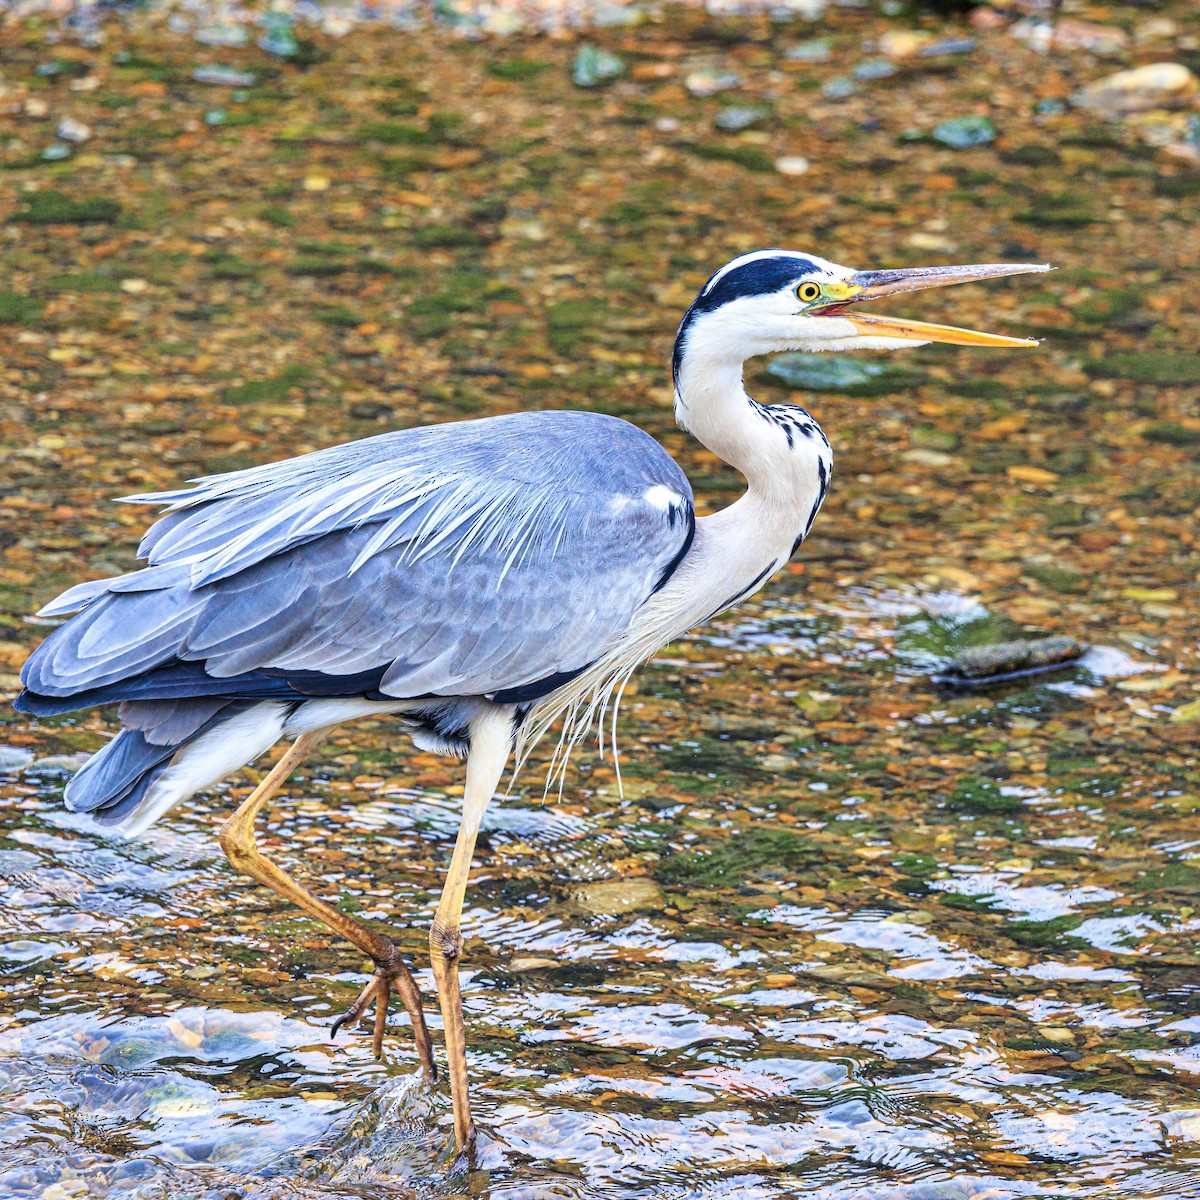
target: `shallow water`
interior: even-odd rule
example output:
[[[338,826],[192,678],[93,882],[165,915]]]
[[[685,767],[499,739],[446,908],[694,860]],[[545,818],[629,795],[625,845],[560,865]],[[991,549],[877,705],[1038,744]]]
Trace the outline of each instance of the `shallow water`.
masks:
[[[935,299],[921,315],[1048,337],[1038,353],[976,355],[935,347],[905,357],[906,377],[810,395],[837,453],[837,483],[808,545],[763,596],[669,649],[640,675],[622,710],[622,795],[610,764],[582,753],[560,803],[543,803],[535,764],[487,817],[465,919],[464,983],[480,1144],[473,1164],[452,1159],[448,1095],[422,1087],[399,1011],[378,1064],[363,1034],[327,1036],[366,978],[359,955],[226,866],[213,833],[254,772],[171,814],[140,845],[99,837],[60,807],[62,780],[111,727],[102,713],[38,723],[11,719],[0,740],[0,1148],[6,1197],[396,1197],[998,1200],[1009,1197],[1200,1197],[1200,987],[1195,948],[1200,898],[1194,443],[1195,235],[1183,174],[1124,131],[1071,114],[1045,121],[1002,89],[1072,87],[1095,63],[1046,61],[1004,40],[964,64],[834,105],[785,65],[803,30],[748,22],[742,42],[698,14],[613,46],[632,61],[671,65],[596,95],[567,83],[573,49],[551,43],[451,47],[434,35],[354,34],[309,68],[280,67],[239,99],[190,82],[195,47],[155,26],[118,26],[104,49],[47,47],[33,26],[9,43],[8,94],[91,122],[96,139],[63,162],[27,162],[50,118],[12,116],[3,154],[16,188],[2,199],[10,295],[0,423],[4,460],[0,665],[6,685],[44,629],[24,617],[67,582],[128,565],[143,515],[101,499],[414,422],[558,403],[620,412],[660,435],[691,472],[704,508],[728,502],[738,482],[671,429],[664,365],[677,315],[708,269],[738,249],[785,240],[858,265],[1037,256],[1064,266],[1056,276]],[[456,828],[462,774],[373,722],[344,729],[262,823],[262,841],[282,865],[356,914],[395,928],[429,995],[424,940]],[[1093,646],[1077,667],[964,696],[929,683],[959,646],[1032,633],[1073,633]],[[712,133],[720,103],[679,86],[684,71],[734,63],[742,98],[775,106],[763,142]],[[998,146],[955,152],[904,134],[967,109],[995,95]],[[118,200],[122,212],[86,222],[22,220],[32,192]],[[834,57],[813,79],[849,70],[878,19],[847,11],[822,28]],[[1052,145],[1090,223],[1061,223],[1043,167],[1016,148]],[[804,150],[814,168],[796,181],[713,148],[772,156]],[[760,399],[798,398],[773,378],[751,372]],[[39,77],[37,65],[62,54],[85,67]],[[262,71],[252,49],[220,60]]]

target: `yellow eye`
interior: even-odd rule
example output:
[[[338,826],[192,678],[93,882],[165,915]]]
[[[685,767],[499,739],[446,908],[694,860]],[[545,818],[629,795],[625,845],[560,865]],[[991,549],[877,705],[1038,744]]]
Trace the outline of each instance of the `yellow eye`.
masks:
[[[811,303],[819,298],[821,294],[821,289],[816,283],[810,282],[804,282],[796,290],[796,294],[799,299],[807,303]]]

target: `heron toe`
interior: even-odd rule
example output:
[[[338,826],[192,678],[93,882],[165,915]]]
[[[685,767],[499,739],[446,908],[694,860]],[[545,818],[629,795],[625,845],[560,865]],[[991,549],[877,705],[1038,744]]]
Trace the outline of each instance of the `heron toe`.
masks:
[[[436,1082],[437,1075],[431,1043],[424,1017],[422,997],[416,983],[395,947],[389,944],[390,952],[386,957],[375,960],[376,966],[372,977],[345,1014],[335,1020],[331,1027],[331,1036],[335,1037],[343,1026],[353,1026],[362,1019],[373,998],[375,1002],[372,1042],[374,1056],[380,1059],[390,996],[393,990],[399,994],[410,1017],[414,1039],[423,1074],[428,1082]]]

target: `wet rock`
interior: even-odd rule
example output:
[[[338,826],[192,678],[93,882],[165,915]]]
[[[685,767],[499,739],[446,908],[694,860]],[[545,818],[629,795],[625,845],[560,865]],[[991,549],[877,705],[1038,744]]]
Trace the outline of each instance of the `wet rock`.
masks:
[[[701,69],[688,74],[685,79],[685,87],[695,97],[702,98],[739,87],[742,81],[740,76],[734,72],[709,69]]]
[[[754,106],[733,106],[723,109],[714,120],[715,127],[726,132],[739,132],[762,123],[772,113],[769,107],[761,105]]]
[[[1111,57],[1120,54],[1129,47],[1130,37],[1120,28],[1075,20],[1068,18],[1057,22],[1053,29],[1051,44],[1055,50],[1083,50],[1101,57]]]
[[[561,965],[559,960],[543,957],[521,956],[511,960],[508,965],[508,971],[513,974],[522,974],[557,968]]]
[[[61,161],[70,157],[71,153],[71,147],[63,142],[56,142],[45,148],[41,153],[41,158],[45,161]]]
[[[846,99],[856,94],[859,90],[854,81],[846,77],[838,76],[826,82],[821,89],[822,93],[827,99],[836,100]]]
[[[241,87],[252,87],[258,79],[254,73],[220,65],[207,65],[195,69],[192,74],[192,79],[196,82],[216,86]]]
[[[797,44],[789,48],[785,53],[785,60],[792,62],[815,63],[826,63],[832,58],[832,48],[829,39],[821,39],[811,39]]]
[[[624,72],[624,63],[619,57],[606,50],[590,44],[585,44],[578,49],[572,68],[571,79],[576,86],[586,88],[603,86],[620,77]]]
[[[918,30],[898,29],[886,31],[878,40],[879,51],[889,59],[900,60],[911,58],[921,49],[932,41],[932,34]]]
[[[286,59],[295,58],[299,53],[301,48],[293,30],[291,18],[285,13],[273,11],[267,14],[265,20],[265,32],[258,42],[260,48],[275,57]]]
[[[983,116],[967,116],[944,121],[935,126],[931,134],[933,140],[954,149],[965,149],[989,144],[997,139],[997,131],[990,120]]]
[[[910,387],[925,377],[920,373],[888,361],[862,360],[840,355],[782,354],[773,359],[766,368],[767,374],[793,387],[865,397],[882,395]]]
[[[56,781],[65,780],[77,771],[89,757],[85,752],[68,755],[54,755],[43,757],[28,765],[25,771],[26,777],[47,781]]]
[[[584,885],[574,893],[573,900],[580,909],[593,915],[602,916],[617,915],[641,909],[661,909],[665,902],[661,887],[649,878],[631,878],[631,879],[600,881]]]
[[[935,682],[956,686],[974,687],[1050,670],[1074,662],[1087,652],[1089,645],[1069,635],[1061,635],[1027,641],[1002,642],[964,648],[954,657],[947,672],[932,676]]]
[[[67,115],[59,122],[56,133],[60,141],[79,144],[87,141],[93,136],[91,127]]]
[[[22,747],[8,746],[0,746],[0,776],[10,776],[18,774],[26,769],[35,760],[32,752]]]
[[[971,53],[978,47],[978,42],[971,38],[952,37],[937,40],[920,47],[915,54],[919,58],[930,58]]]
[[[244,26],[233,24],[217,24],[203,26],[197,30],[194,36],[195,40],[201,44],[218,47],[238,48],[246,45],[249,40],[248,32]]]
[[[801,156],[784,156],[775,160],[774,167],[780,174],[793,177],[805,174],[810,168],[809,160]]]
[[[1200,79],[1181,63],[1159,62],[1117,73],[1092,82],[1074,93],[1070,99],[1076,106],[1111,117],[1154,109],[1185,107],[1195,104],[1200,97]]]
[[[891,77],[897,73],[897,68],[895,64],[883,58],[873,58],[864,60],[856,65],[851,72],[854,79],[863,82],[867,82]]]

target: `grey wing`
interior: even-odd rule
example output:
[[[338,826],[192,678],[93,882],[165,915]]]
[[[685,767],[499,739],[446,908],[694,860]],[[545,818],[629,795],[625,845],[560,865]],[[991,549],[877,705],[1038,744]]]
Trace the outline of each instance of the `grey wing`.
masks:
[[[68,696],[176,670],[172,663],[202,664],[205,680],[239,680],[262,676],[310,695],[371,693],[391,697],[490,695],[516,700],[532,699],[581,670],[607,650],[686,553],[694,527],[691,491],[683,472],[656,442],[628,423],[594,414],[549,411],[403,431],[260,468],[202,480],[190,489],[140,499],[168,505],[168,513],[148,533],[141,547],[151,566],[129,575],[72,589],[42,611],[52,615],[83,606],[82,612],[45,642],[26,667],[25,688],[38,695]]]

